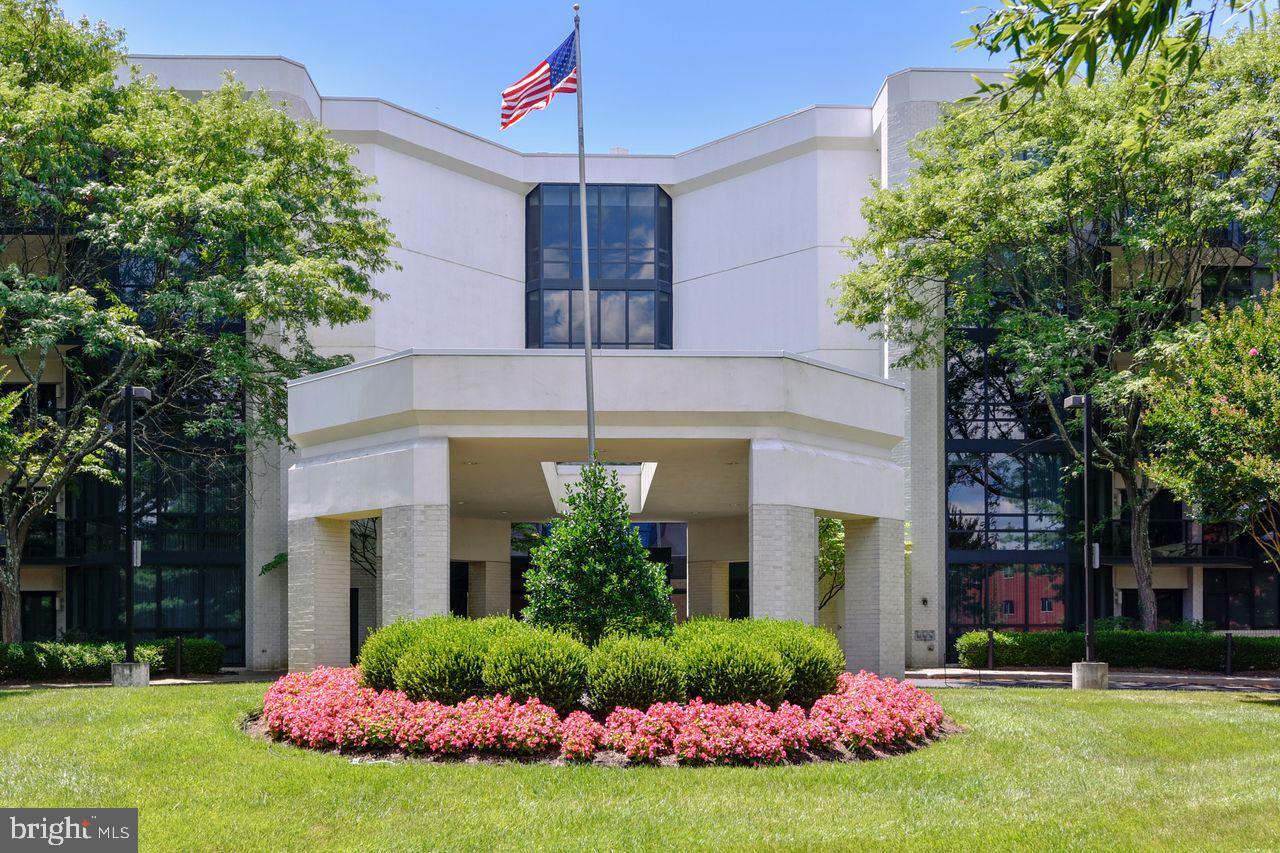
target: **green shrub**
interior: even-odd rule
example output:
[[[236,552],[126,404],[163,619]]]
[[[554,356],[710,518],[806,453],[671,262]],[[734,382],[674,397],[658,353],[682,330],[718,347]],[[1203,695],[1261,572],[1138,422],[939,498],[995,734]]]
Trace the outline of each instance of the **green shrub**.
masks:
[[[629,636],[611,636],[604,639],[591,653],[588,669],[587,689],[594,710],[601,714],[608,714],[618,706],[645,710],[655,702],[679,702],[685,699],[684,675],[679,657],[671,645],[661,640]]]
[[[714,643],[737,640],[763,644],[778,652],[790,673],[784,697],[792,703],[808,707],[820,697],[835,691],[839,675],[846,669],[846,660],[835,636],[825,629],[795,621],[782,621],[764,618],[733,620],[710,617],[698,617],[682,623],[673,634],[673,642],[679,647],[697,639]]]
[[[785,698],[792,703],[808,708],[822,696],[835,692],[840,674],[846,670],[846,659],[834,634],[820,627],[806,625],[799,622],[774,622],[767,630],[766,636],[792,670],[792,674]],[[754,620],[761,623],[767,620]]]
[[[480,632],[470,627],[459,626],[453,630],[443,630],[421,638],[409,646],[394,668],[395,687],[416,701],[431,700],[447,704],[455,704],[483,691],[482,673],[489,644]]]
[[[532,625],[568,632],[591,645],[610,632],[657,636],[667,635],[674,624],[674,611],[664,567],[652,561],[631,521],[625,494],[615,474],[599,464],[585,466],[578,484],[566,491],[567,514],[553,523],[550,534],[531,552],[531,565],[524,578],[528,603],[522,615]]]
[[[110,677],[111,664],[125,661],[125,649],[123,643],[73,643],[58,641],[35,641],[0,645],[0,678],[24,680],[72,679],[81,680],[104,680]],[[191,639],[184,642],[184,671],[196,673],[217,672],[221,667],[226,648],[213,640]],[[149,664],[153,673],[171,671],[173,664],[173,639],[138,643],[134,652],[137,661]]]
[[[380,690],[395,689],[395,669],[400,660],[417,639],[440,629],[441,623],[451,621],[454,617],[444,616],[411,621],[400,619],[371,633],[362,645],[356,661],[361,670],[361,679],[365,686]]]
[[[430,700],[446,704],[455,704],[480,692],[485,658],[483,649],[472,636],[441,636],[433,641],[415,644],[399,659],[394,670],[395,687],[415,701]]]
[[[226,647],[214,640],[201,638],[184,638],[183,643],[182,658],[183,672],[195,674],[216,674],[223,668]],[[163,668],[168,671],[173,671],[175,662],[175,642],[171,639],[163,640]]]
[[[418,620],[399,620],[371,634],[360,651],[358,659],[364,684],[377,689],[400,689],[415,700],[427,699],[452,704],[483,693],[481,674],[488,649],[494,640],[510,632],[525,629],[515,620],[504,615],[475,620],[450,616],[437,616]]]
[[[1213,623],[1195,619],[1188,619],[1162,625],[1157,629],[1161,631],[1180,633],[1212,633],[1214,629]]]
[[[518,701],[534,697],[562,711],[571,707],[581,699],[586,685],[589,652],[585,645],[569,636],[545,630],[527,629],[506,632],[497,637],[490,646],[482,675],[485,689],[493,694],[505,694]]]
[[[1245,671],[1254,670],[1280,670],[1280,638],[1272,637],[1234,637],[1233,666],[1235,670]]]
[[[1219,672],[1225,668],[1226,638],[1222,635],[1196,630],[1147,632],[1124,630],[1097,631],[1095,637],[1096,658],[1120,669],[1148,668]],[[994,636],[995,666],[1000,667],[1011,666],[1068,666],[1084,657],[1084,636],[1082,632],[996,632]],[[1241,671],[1280,668],[1280,637],[1234,637],[1233,667]],[[987,640],[985,631],[973,631],[959,637],[956,644],[960,665],[972,668],[987,667]]]
[[[996,667],[1017,666],[1069,666],[1072,662],[1082,660],[1084,653],[1084,638],[1082,633],[1053,631],[1024,633],[994,632],[994,663]],[[985,631],[971,631],[957,639],[956,645],[960,666],[972,668],[985,668],[987,664],[987,635]]]
[[[695,635],[677,644],[678,653],[685,676],[687,694],[713,703],[754,702],[758,700],[775,707],[783,700],[790,685],[793,672],[780,653],[767,642],[727,633],[717,636],[710,634]]]

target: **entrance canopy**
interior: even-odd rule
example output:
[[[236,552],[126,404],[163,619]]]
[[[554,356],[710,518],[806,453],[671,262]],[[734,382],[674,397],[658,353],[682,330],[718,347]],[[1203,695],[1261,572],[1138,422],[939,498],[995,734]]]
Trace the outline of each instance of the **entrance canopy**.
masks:
[[[904,391],[894,383],[789,354],[601,351],[595,366],[599,454],[634,479],[633,519],[688,523],[688,611],[728,615],[731,571],[749,584],[749,614],[818,622],[817,515],[845,519],[846,573],[859,593],[845,598],[835,623],[852,666],[900,673],[903,624],[903,474],[889,454],[902,437]],[[449,612],[450,564],[469,566],[478,614],[504,612],[511,604],[511,522],[547,521],[558,512],[552,494],[585,455],[582,354],[574,351],[419,351],[415,349],[296,381],[289,386],[290,432],[299,450],[288,477],[290,667],[347,662],[350,520],[379,516],[381,563],[375,585],[377,622]]]

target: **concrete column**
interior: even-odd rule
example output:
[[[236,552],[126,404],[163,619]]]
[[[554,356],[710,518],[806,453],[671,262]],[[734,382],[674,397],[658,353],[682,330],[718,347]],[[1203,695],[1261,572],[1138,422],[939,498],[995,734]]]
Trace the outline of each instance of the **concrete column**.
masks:
[[[944,440],[944,367],[936,363],[922,369],[889,366],[886,377],[903,383],[906,391],[906,435],[893,451],[892,459],[902,466],[905,476],[905,506],[912,542],[908,619],[902,633],[913,666],[939,666],[945,657],[946,539]],[[916,74],[908,73],[889,79],[882,93],[886,103],[880,128],[881,185],[896,186],[909,178],[915,164],[910,152],[910,142],[919,132],[936,124],[942,101],[920,99]],[[909,353],[905,346],[890,343],[886,349],[886,364],[890,365]],[[941,299],[936,310],[941,316]]]
[[[1204,566],[1193,566],[1190,570],[1191,574],[1188,593],[1190,598],[1190,619],[1200,621],[1204,620]]]
[[[884,676],[902,677],[905,667],[903,639],[905,614],[904,582],[903,522],[887,519],[845,521],[845,609],[841,639],[850,672],[865,669]]]
[[[384,509],[382,518],[383,532],[381,624],[386,626],[400,617],[413,619],[449,613],[450,508],[447,504],[388,507]]]
[[[483,599],[484,609],[482,615],[501,615],[511,613],[511,568],[510,561],[498,561],[494,560],[477,564],[483,566],[484,580]]]
[[[285,507],[287,495],[286,474],[290,454],[274,443],[258,443],[246,455],[246,494],[251,498],[247,501],[244,581],[245,585],[245,665],[252,670],[276,670],[286,667],[289,647],[287,613],[288,567],[279,567],[263,576],[261,568],[287,549],[287,525]],[[66,608],[58,613],[60,619],[64,618]]]
[[[688,616],[727,616],[728,579],[728,563],[723,561],[707,560],[691,560],[688,564]]]
[[[346,520],[303,518],[290,521],[288,528],[288,666],[293,671],[309,670],[321,665],[344,666],[350,663],[349,585],[350,581],[350,522]]]
[[[385,572],[383,566],[382,556],[385,552],[385,520],[379,517],[377,525],[377,537],[378,569],[374,581],[374,587],[375,619],[376,627],[380,628],[385,624],[382,619],[383,581]]]
[[[809,624],[817,624],[817,532],[816,517],[812,509],[797,506],[753,503],[750,509],[749,523],[750,561],[750,596],[751,616],[799,620]]]

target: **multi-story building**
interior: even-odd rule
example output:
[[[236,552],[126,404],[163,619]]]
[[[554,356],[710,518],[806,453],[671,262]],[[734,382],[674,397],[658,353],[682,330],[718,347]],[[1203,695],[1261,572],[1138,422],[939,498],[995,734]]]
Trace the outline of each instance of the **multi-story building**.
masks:
[[[377,99],[322,97],[302,65],[282,58],[139,56],[143,70],[193,97],[218,85],[226,68],[358,148],[357,164],[378,179],[379,205],[398,237],[398,268],[374,282],[386,295],[366,323],[312,333],[320,352],[353,355],[351,366],[295,381],[289,389],[292,449],[260,448],[245,461],[246,475],[178,487],[158,479],[145,529],[137,624],[140,632],[209,634],[228,644],[231,663],[262,669],[348,663],[366,631],[399,616],[447,612],[477,615],[520,609],[526,558],[513,543],[512,524],[550,519],[563,484],[584,457],[583,311],[591,310],[601,457],[622,472],[648,545],[668,566],[680,615],[772,616],[823,622],[838,632],[852,666],[891,672],[941,661],[957,631],[988,624],[1033,630],[1074,624],[1079,610],[1079,561],[1071,552],[1072,505],[1060,476],[1063,449],[980,343],[932,369],[905,374],[872,334],[834,323],[832,284],[850,265],[841,240],[864,229],[859,206],[873,181],[899,182],[909,174],[908,139],[937,120],[939,106],[973,92],[969,70],[911,69],[887,77],[872,106],[813,106],[679,154],[589,154],[587,206],[593,292],[589,306],[581,297],[576,156],[519,152]],[[118,495],[99,485],[65,499],[46,536],[29,546],[22,590],[27,633],[111,634],[119,626]],[[1172,516],[1157,578],[1166,611],[1262,629],[1276,622],[1274,586],[1214,534]],[[819,611],[816,517],[842,518],[846,533],[846,587]],[[1133,575],[1114,548],[1102,598],[1123,610]],[[280,553],[288,565],[261,572]]]

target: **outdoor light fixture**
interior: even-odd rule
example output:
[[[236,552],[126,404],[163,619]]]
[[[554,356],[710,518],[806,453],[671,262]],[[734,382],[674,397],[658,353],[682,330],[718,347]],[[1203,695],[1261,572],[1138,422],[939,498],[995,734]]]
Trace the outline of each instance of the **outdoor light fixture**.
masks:
[[[135,538],[135,501],[133,473],[134,433],[134,408],[136,402],[149,402],[153,399],[150,390],[141,386],[125,385],[121,396],[125,407],[126,434],[125,455],[125,537],[126,549],[125,594],[126,663],[135,664],[134,605],[134,571],[141,566],[141,541]]]
[[[608,471],[616,473],[626,495],[630,513],[634,515],[642,512],[657,466],[657,462],[611,462],[599,464]],[[541,462],[544,476],[557,513],[565,514],[569,507],[564,503],[566,485],[575,484],[580,480],[584,463],[576,462]]]
[[[1083,552],[1085,615],[1085,653],[1083,670],[1089,670],[1095,662],[1093,587],[1093,573],[1098,567],[1097,551],[1091,541],[1090,510],[1090,490],[1092,398],[1088,393],[1067,396],[1062,402],[1065,410],[1082,410],[1082,492]],[[1073,670],[1073,687],[1077,686],[1077,679]],[[1082,673],[1082,680],[1090,677]],[[1087,686],[1097,686],[1090,681]],[[1086,686],[1083,681],[1079,686]]]

